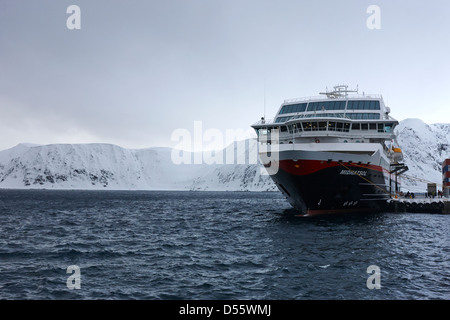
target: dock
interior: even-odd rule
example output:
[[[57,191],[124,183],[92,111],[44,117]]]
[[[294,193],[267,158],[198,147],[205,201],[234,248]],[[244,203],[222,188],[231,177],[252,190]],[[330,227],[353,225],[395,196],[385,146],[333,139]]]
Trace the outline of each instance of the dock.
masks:
[[[419,178],[408,176],[408,178],[421,181],[427,183],[427,189],[425,193],[411,193],[408,191],[406,195],[398,191],[397,186],[395,194],[391,193],[391,198],[387,202],[387,209],[391,212],[431,213],[442,214],[450,214],[450,159],[445,159],[442,164],[442,184],[435,183]]]
[[[387,201],[387,209],[392,212],[424,213],[445,214],[450,214],[450,199],[446,198],[440,198],[436,197],[434,198],[392,198]]]

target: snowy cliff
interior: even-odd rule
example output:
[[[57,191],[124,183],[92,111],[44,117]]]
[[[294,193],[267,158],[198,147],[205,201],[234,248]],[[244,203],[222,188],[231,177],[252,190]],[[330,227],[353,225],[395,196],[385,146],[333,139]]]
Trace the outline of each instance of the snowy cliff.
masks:
[[[195,164],[199,154],[184,153],[185,163],[179,164],[174,163],[174,156],[181,154],[169,148],[127,149],[112,144],[67,144],[41,145],[20,144],[10,149],[0,151],[0,188],[89,189],[146,190],[219,190],[262,191],[277,189],[269,176],[260,173],[265,171],[256,162],[256,143],[252,140],[244,142],[236,142],[220,152],[215,154],[204,153],[200,155],[201,164]],[[450,158],[450,124],[436,124],[428,125],[418,119],[406,119],[397,127],[398,141],[405,155],[405,162],[411,169],[405,174],[409,177],[403,180],[403,186],[412,191],[423,192],[426,187],[426,181],[441,183],[441,163],[446,158]],[[222,159],[223,164],[206,164],[208,158]]]
[[[249,160],[249,155],[256,147],[256,142],[247,140],[245,147],[244,155],[236,154],[244,148],[238,148],[236,143],[223,150],[223,164],[206,164],[202,158],[199,164],[195,164],[194,160],[197,156],[191,153],[182,154],[190,161],[179,164],[174,163],[171,148],[155,148],[132,150],[109,144],[70,144],[38,145],[20,144],[12,148],[0,152],[0,188],[37,188],[60,189],[103,189],[126,190],[238,190],[247,191],[276,190],[269,177],[260,174],[260,166]],[[230,155],[236,159],[227,162],[225,158]],[[207,157],[209,153],[203,153],[199,156]]]
[[[421,192],[425,192],[427,182],[430,181],[438,184],[442,184],[442,163],[444,159],[450,158],[450,123],[428,125],[419,119],[407,119],[400,122],[396,129],[397,136],[397,140],[404,153],[404,162],[409,166],[409,171],[405,173],[405,177],[402,184],[411,191]]]

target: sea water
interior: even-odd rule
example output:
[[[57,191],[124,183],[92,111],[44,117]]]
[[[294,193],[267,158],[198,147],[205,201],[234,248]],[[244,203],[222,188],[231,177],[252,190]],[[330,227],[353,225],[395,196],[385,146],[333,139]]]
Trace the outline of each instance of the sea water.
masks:
[[[297,217],[281,194],[276,192],[105,191],[0,190],[0,299],[274,299],[450,299],[450,215],[419,213],[345,214],[335,216]]]

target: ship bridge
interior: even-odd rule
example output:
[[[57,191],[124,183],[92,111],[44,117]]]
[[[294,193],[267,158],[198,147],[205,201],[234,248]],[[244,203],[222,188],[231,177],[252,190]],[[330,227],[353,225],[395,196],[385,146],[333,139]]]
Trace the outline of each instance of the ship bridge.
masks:
[[[385,105],[381,95],[371,94],[359,94],[357,90],[349,90],[347,85],[334,86],[334,91],[323,92],[321,96],[285,100],[280,107],[274,119],[268,120],[263,118],[252,126],[256,131],[261,141],[267,141],[267,136],[276,131],[279,135],[279,144],[290,143],[327,142],[334,143],[338,142],[371,143],[378,143],[395,138],[393,131],[398,121],[389,115],[390,109]]]

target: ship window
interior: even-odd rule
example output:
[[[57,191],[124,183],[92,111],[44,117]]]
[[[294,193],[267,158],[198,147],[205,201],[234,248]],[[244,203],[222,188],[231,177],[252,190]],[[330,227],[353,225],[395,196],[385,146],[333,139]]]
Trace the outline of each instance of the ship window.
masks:
[[[343,114],[341,113],[319,113],[317,114],[308,114],[303,117],[308,118],[315,118],[322,117],[320,118],[327,117],[335,117],[342,118],[343,116]]]
[[[361,110],[365,109],[365,102],[367,101],[358,101],[358,109]]]
[[[367,119],[375,120],[380,119],[380,114],[378,113],[347,113],[346,116],[347,118],[356,120]]]
[[[336,122],[331,122],[330,120],[329,125],[329,131],[336,131]]]
[[[377,128],[377,127],[376,123],[370,123],[369,126],[370,130],[376,130]]]
[[[379,101],[370,101],[370,110],[380,110],[380,105]]]
[[[349,132],[350,124],[351,123],[344,123],[344,132]]]
[[[287,112],[285,113],[292,113],[293,105],[288,105],[290,106],[287,106],[286,110]]]
[[[316,105],[316,109],[314,110],[319,111],[320,111],[324,109],[325,107],[325,102],[317,102]]]
[[[352,126],[352,130],[360,130],[360,123],[353,123]]]
[[[310,111],[316,111],[316,110],[318,103],[316,102],[311,102],[313,103],[309,103],[308,108],[307,110]]]
[[[378,126],[378,132],[384,132],[384,124],[383,123],[379,123]]]
[[[305,103],[300,103],[302,104],[297,104],[296,107],[296,111],[294,112],[304,112],[306,109],[307,104]]]
[[[312,126],[311,122],[303,122],[302,124],[304,131],[312,131]]]
[[[306,109],[306,103],[299,103],[301,104],[296,104],[286,105],[282,107],[279,113],[282,114],[295,113],[300,112],[304,112]]]
[[[392,123],[386,123],[385,126],[385,132],[390,133],[392,128]]]
[[[348,101],[348,104],[347,109],[352,110],[380,110],[380,102],[376,100],[350,100],[352,101]]]
[[[311,123],[312,127],[312,131],[318,131],[318,123],[317,122],[313,122]]]
[[[280,123],[285,122],[293,118],[292,116],[287,116],[289,117],[278,117],[275,121],[275,123]]]
[[[373,111],[374,110],[380,110],[380,102],[378,101],[374,101],[375,103]]]
[[[297,106],[295,105],[290,105],[290,111],[289,109],[290,113],[292,113],[296,112]]]
[[[345,108],[345,101],[323,101],[321,102],[311,102],[308,104],[307,111],[316,111],[335,110],[344,110]]]
[[[286,126],[281,126],[281,132],[287,132],[287,130]]]
[[[318,123],[319,131],[326,131],[327,129],[327,123],[326,121],[324,122],[320,122]]]
[[[292,124],[294,125],[290,126],[291,133],[293,133],[297,132],[297,125],[299,124]]]
[[[351,110],[356,108],[354,106],[355,102],[356,101],[348,101],[347,109]]]
[[[336,101],[336,110],[344,110],[345,108],[345,101]]]
[[[362,123],[361,126],[361,130],[368,130],[368,123]]]
[[[337,122],[337,130],[335,131],[343,131],[343,128],[344,124],[340,122]]]

